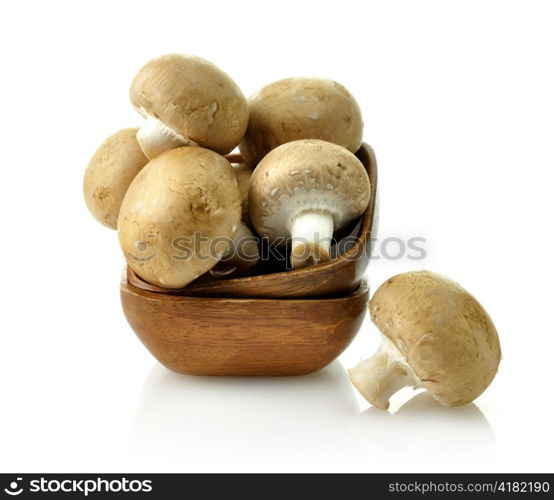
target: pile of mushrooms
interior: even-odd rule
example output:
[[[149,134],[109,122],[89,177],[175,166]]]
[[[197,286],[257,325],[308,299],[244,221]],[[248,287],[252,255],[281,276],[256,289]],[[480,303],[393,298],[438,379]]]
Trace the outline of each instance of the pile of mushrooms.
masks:
[[[103,224],[118,231],[120,245],[128,265],[142,280],[162,288],[180,289],[197,279],[233,277],[264,273],[264,266],[259,264],[262,238],[275,245],[291,243],[290,269],[327,261],[334,233],[363,215],[370,201],[370,182],[365,168],[354,154],[361,147],[363,125],[359,106],[349,92],[337,82],[323,79],[292,78],[270,84],[246,100],[237,84],[217,66],[199,57],[170,54],[148,61],[133,79],[130,91],[131,104],[145,120],[142,126],[117,132],[103,143],[91,159],[85,175],[84,194],[89,211]],[[236,148],[241,153],[227,156]]]
[[[130,91],[131,103],[144,120],[141,127],[121,130],[106,139],[91,158],[84,178],[84,196],[88,209],[101,224],[116,230],[128,266],[145,282],[170,290],[184,288],[196,279],[220,279],[264,273],[259,245],[263,238],[272,244],[287,244],[290,269],[313,265],[330,260],[330,248],[337,232],[360,218],[370,203],[370,182],[365,168],[354,154],[362,144],[363,123],[360,108],[348,90],[336,81],[314,78],[290,78],[271,83],[246,99],[237,84],[217,66],[199,57],[171,54],[148,61],[133,78]],[[396,276],[385,283],[375,294],[370,303],[371,318],[383,334],[383,343],[376,354],[349,371],[354,386],[376,407],[387,409],[390,396],[404,386],[425,387],[442,404],[457,405],[471,402],[492,382],[501,356],[498,337],[492,321],[476,300],[454,282],[427,271]]]

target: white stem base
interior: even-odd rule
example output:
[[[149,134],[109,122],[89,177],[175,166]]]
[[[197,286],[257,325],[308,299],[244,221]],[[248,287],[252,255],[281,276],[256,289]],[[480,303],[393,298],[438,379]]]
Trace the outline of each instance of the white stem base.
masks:
[[[165,151],[186,145],[197,145],[193,141],[181,135],[177,134],[174,130],[167,126],[157,118],[148,116],[145,124],[138,130],[136,137],[139,145],[148,159],[152,159],[158,156]]]
[[[420,381],[406,361],[391,342],[387,338],[383,338],[382,342],[377,352],[370,358],[362,361],[348,372],[352,383],[368,402],[379,409],[388,410],[390,397],[402,388],[411,386],[415,387],[419,386]]]
[[[249,268],[256,264],[260,258],[258,243],[257,238],[250,230],[244,222],[240,222],[236,234],[230,247],[223,260],[240,268]]]
[[[228,276],[232,274],[237,271],[237,267],[231,264],[226,264],[219,261],[215,266],[208,271],[209,274],[216,278],[223,278]]]
[[[293,268],[297,268],[319,263],[329,260],[329,251],[334,229],[334,223],[332,215],[327,213],[313,212],[307,212],[298,216],[293,222],[291,228],[292,243],[291,260],[291,264]]]

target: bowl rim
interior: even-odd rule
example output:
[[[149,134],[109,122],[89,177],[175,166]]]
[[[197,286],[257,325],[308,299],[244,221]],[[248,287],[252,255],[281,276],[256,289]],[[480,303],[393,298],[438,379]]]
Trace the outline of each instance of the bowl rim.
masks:
[[[207,302],[238,303],[242,304],[250,302],[276,302],[299,303],[305,304],[312,302],[335,302],[346,301],[357,298],[369,293],[369,286],[367,280],[363,279],[360,283],[354,290],[347,294],[322,297],[270,297],[228,297],[177,295],[171,291],[168,293],[157,292],[143,289],[136,286],[128,281],[126,272],[123,271],[120,286],[120,291],[137,295],[150,300],[158,300],[184,302]]]

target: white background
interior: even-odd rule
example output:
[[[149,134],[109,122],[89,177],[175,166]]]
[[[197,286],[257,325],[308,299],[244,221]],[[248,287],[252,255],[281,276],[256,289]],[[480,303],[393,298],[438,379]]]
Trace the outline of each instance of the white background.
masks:
[[[1,208],[0,471],[54,471],[519,471],[552,472],[552,357],[554,352],[552,236],[554,147],[554,14],[551,1],[471,1],[207,2],[166,1],[96,2],[4,2],[0,3]],[[85,166],[97,146],[113,131],[141,123],[127,99],[130,80],[145,61],[164,52],[186,52],[209,58],[236,79],[247,96],[274,79],[313,74],[338,80],[354,93],[365,115],[365,140],[374,146],[380,164],[381,236],[425,236],[428,255],[425,261],[372,261],[368,276],[373,290],[392,274],[424,267],[446,274],[473,292],[489,311],[499,331],[504,357],[496,380],[473,405],[456,409],[441,407],[408,389],[394,397],[390,415],[371,408],[351,388],[345,370],[376,349],[380,336],[369,320],[341,359],[319,373],[300,378],[246,379],[194,378],[172,374],[159,366],[134,336],[120,309],[118,283],[123,264],[115,233],[100,226],[87,212],[80,192]]]

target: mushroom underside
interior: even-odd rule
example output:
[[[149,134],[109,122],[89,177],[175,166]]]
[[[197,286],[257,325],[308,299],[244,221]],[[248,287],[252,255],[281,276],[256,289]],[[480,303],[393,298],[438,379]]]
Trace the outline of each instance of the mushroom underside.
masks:
[[[372,357],[365,359],[349,370],[349,376],[352,383],[368,402],[379,409],[388,410],[391,396],[405,387],[421,388],[422,382],[393,343],[386,337],[382,335],[382,341],[377,351]]]
[[[168,150],[183,146],[199,146],[196,142],[182,134],[177,133],[174,129],[166,125],[160,120],[147,114],[146,123],[141,127],[137,133],[137,141],[144,153],[149,159],[153,159]]]

